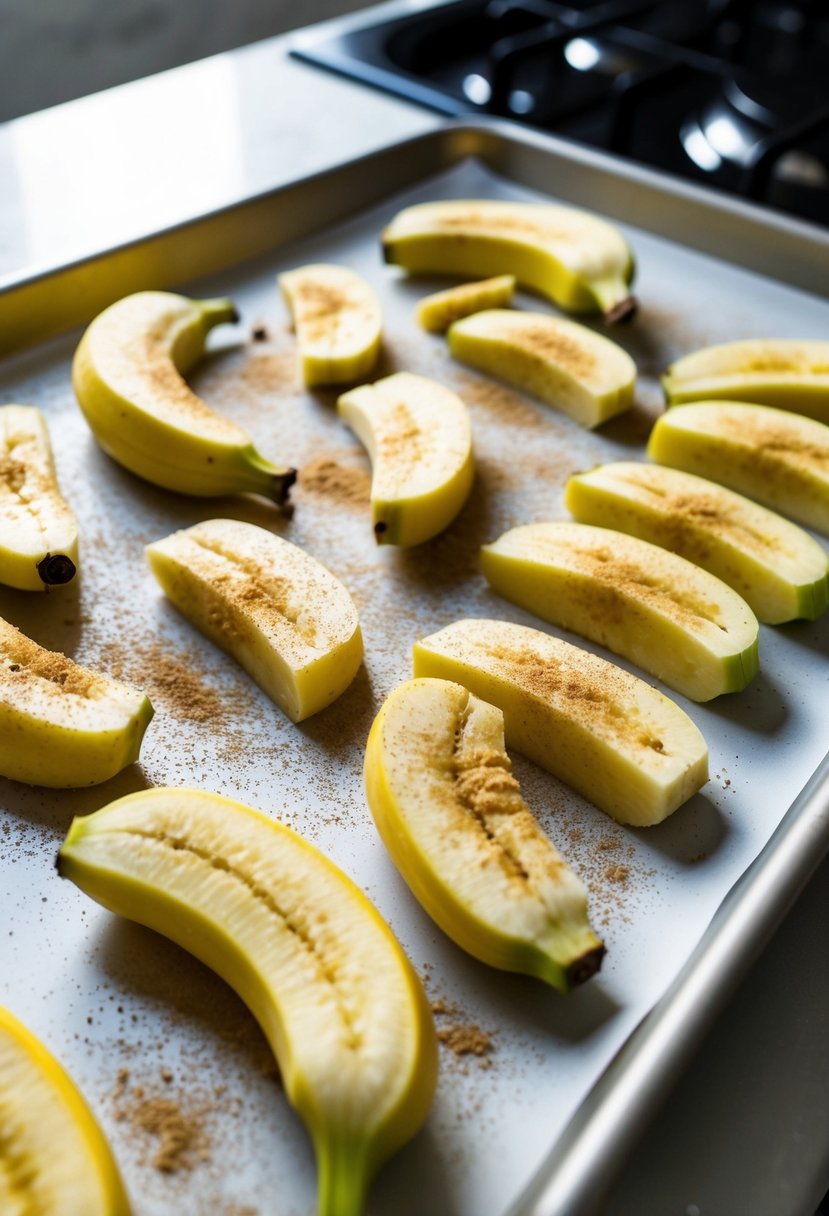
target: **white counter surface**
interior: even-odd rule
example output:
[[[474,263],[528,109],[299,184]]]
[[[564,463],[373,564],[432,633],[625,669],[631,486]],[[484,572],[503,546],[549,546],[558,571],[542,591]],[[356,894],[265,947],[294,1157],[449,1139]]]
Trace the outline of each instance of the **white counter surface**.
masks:
[[[0,126],[0,282],[15,280],[265,190],[439,124],[440,117],[287,58],[287,39],[274,39]],[[615,1188],[606,1212],[621,1216],[810,1216],[829,1184],[829,865],[824,865],[765,953]]]

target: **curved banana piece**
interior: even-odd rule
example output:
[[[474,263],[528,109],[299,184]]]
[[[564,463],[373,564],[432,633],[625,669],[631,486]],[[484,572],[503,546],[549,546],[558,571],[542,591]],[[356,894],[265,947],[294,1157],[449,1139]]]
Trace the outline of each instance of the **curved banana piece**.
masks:
[[[6,1009],[0,1007],[0,1212],[8,1216],[129,1216],[129,1204],[114,1158],[93,1114],[64,1069],[33,1034]]]
[[[112,679],[79,666],[61,654],[44,649],[0,617],[0,775],[30,784],[55,788],[73,788],[104,782],[138,759],[142,739],[154,709],[144,693]]]
[[[414,273],[455,274],[471,277],[513,274],[521,285],[533,289],[568,311],[580,312],[601,311],[608,323],[632,317],[637,305],[629,289],[635,266],[629,246],[617,228],[605,220],[584,211],[559,205],[486,200],[445,200],[411,206],[398,213],[382,233],[384,259]]]
[[[742,690],[758,672],[758,621],[746,602],[724,582],[678,555],[626,533],[579,523],[553,521],[514,528],[480,551],[484,575],[497,593],[548,621],[601,644],[659,678],[670,687],[696,701],[706,701],[724,693]]]
[[[274,466],[258,453],[244,429],[213,410],[189,389],[182,376],[203,356],[207,332],[217,324],[239,320],[230,300],[195,301],[172,293],[149,291],[128,296],[106,309],[87,327],[74,357],[72,379],[79,405],[101,447],[114,459],[135,474],[166,489],[195,496],[213,496],[249,492],[283,503],[296,477],[296,470]]]
[[[672,364],[662,380],[666,398],[670,405],[697,400],[728,399],[766,405],[804,414],[824,423],[829,423],[829,341],[780,339],[748,339],[706,347],[681,358]]]
[[[614,342],[573,321],[538,313],[499,309],[493,309],[476,313],[451,325],[447,336],[452,357],[517,386],[571,417],[585,427],[593,428],[629,408],[633,403],[637,367],[628,354]]]
[[[282,274],[277,279],[294,323],[298,346],[301,378],[306,386],[355,383],[371,374],[379,356],[382,326],[381,308],[375,292],[361,276],[346,267],[333,264],[310,264]]]
[[[565,488],[565,505],[580,522],[615,528],[680,554],[727,583],[745,599],[761,623],[777,624],[796,619],[817,619],[829,606],[829,562],[822,547],[800,527],[752,501],[705,478],[668,467],[634,462],[613,462],[570,477]]]
[[[483,310],[508,307],[512,302],[515,289],[515,277],[511,275],[500,275],[492,278],[459,285],[430,295],[420,300],[416,309],[416,322],[428,332],[443,333],[455,321]]]
[[[708,780],[708,749],[697,727],[676,704],[643,681],[599,657],[535,629],[499,620],[461,620],[415,644],[413,651],[414,675],[455,681],[504,712],[506,742],[572,787],[619,822],[640,827],[662,822]]]
[[[165,593],[179,610],[216,644],[230,653],[292,720],[298,722],[331,704],[351,683],[362,661],[363,643],[356,608],[347,590],[327,569],[300,548],[255,525],[237,520],[208,520],[145,547],[149,564]]]
[[[398,869],[423,907],[450,938],[475,957],[495,967],[535,975],[565,993],[598,971],[605,949],[587,922],[587,891],[545,835],[522,798],[504,747],[504,714],[458,684],[438,679],[419,679],[400,685],[384,703],[371,729],[365,755],[365,781],[368,804],[379,831]]]
[[[367,449],[372,463],[371,505],[373,528],[378,543],[410,546],[422,543],[446,529],[460,511],[471,490],[474,474],[471,427],[468,410],[459,396],[432,379],[402,372],[350,391],[338,398],[338,411]]]
[[[707,477],[829,536],[829,426],[816,420],[773,407],[728,401],[702,401],[675,406],[657,420],[648,443],[648,454],[655,462]]]
[[[277,1058],[287,1096],[305,1122],[314,1144],[319,1170],[319,1216],[360,1216],[371,1177],[382,1162],[417,1131],[428,1113],[436,1081],[436,1040],[429,1007],[418,979],[389,929],[363,894],[335,865],[294,832],[245,806],[206,792],[158,788],[125,797],[86,818],[75,819],[59,854],[58,871],[107,908],[167,935],[212,968],[239,993],[259,1022]]]
[[[60,494],[46,421],[40,410],[32,406],[10,404],[0,407],[0,582],[22,590],[37,590],[70,582],[76,573],[78,557],[78,532],[74,514]]]

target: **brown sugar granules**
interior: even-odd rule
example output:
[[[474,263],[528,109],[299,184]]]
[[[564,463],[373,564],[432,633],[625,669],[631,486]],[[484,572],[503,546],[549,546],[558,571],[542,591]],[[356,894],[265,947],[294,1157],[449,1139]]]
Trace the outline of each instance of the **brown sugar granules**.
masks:
[[[366,505],[370,500],[371,475],[366,469],[341,465],[332,455],[323,455],[309,462],[299,472],[299,484],[303,489],[315,494],[330,496],[340,503],[350,505]]]
[[[204,1130],[204,1112],[193,1109],[186,1110],[170,1096],[148,1095],[141,1085],[128,1090],[129,1071],[122,1068],[118,1074],[113,1098],[116,1104],[115,1118],[119,1122],[127,1121],[134,1131],[146,1133],[153,1141],[155,1150],[149,1160],[153,1167],[160,1172],[170,1174],[192,1170],[198,1163],[210,1160],[209,1143]]]
[[[466,1019],[457,1005],[438,999],[431,1003],[432,1014],[439,1019],[451,1019],[448,1024],[440,1025],[437,1030],[437,1041],[459,1058],[472,1055],[477,1058],[481,1067],[490,1068],[492,1063],[490,1056],[495,1047],[492,1034]]]

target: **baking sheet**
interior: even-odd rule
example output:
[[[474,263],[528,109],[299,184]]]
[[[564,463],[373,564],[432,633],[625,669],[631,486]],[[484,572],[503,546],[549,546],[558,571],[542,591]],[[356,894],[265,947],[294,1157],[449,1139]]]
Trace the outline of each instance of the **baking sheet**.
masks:
[[[438,1096],[426,1129],[382,1171],[372,1192],[370,1212],[454,1216],[500,1212],[517,1196],[617,1050],[680,971],[727,891],[759,852],[826,752],[827,621],[761,629],[762,674],[745,693],[700,708],[669,692],[695,719],[710,745],[712,780],[665,824],[646,830],[623,829],[518,756],[514,763],[528,802],[590,887],[593,918],[610,951],[599,977],[566,999],[530,980],[489,971],[443,939],[412,899],[379,843],[362,795],[362,750],[371,720],[386,694],[408,675],[411,642],[463,615],[502,617],[558,632],[493,596],[477,570],[477,547],[515,524],[567,516],[560,499],[567,474],[602,460],[638,457],[661,400],[657,377],[672,358],[707,343],[759,335],[822,337],[829,321],[827,302],[626,225],[637,259],[641,314],[633,325],[613,332],[641,370],[636,409],[591,435],[538,403],[451,363],[442,340],[419,332],[412,319],[413,303],[439,280],[409,281],[381,263],[377,233],[400,206],[437,197],[541,198],[472,161],[385,200],[353,220],[186,289],[197,295],[232,294],[245,321],[214,335],[213,354],[191,380],[197,391],[252,432],[263,454],[303,469],[290,515],[250,499],[203,503],[158,491],[119,469],[98,450],[74,402],[67,373],[77,334],[8,361],[1,372],[0,401],[33,401],[48,413],[62,486],[80,518],[82,542],[81,584],[40,597],[0,592],[0,612],[38,640],[143,686],[157,707],[138,766],[91,792],[49,792],[3,783],[0,872],[7,923],[0,960],[0,999],[47,1041],[71,1071],[103,1122],[140,1216],[188,1212],[304,1214],[313,1211],[314,1171],[304,1132],[280,1093],[263,1039],[242,1005],[208,971],[160,937],[117,921],[55,875],[51,861],[71,818],[147,784],[197,785],[236,797],[292,825],[334,858],[374,900],[406,947],[439,1009],[438,1030],[482,1030],[493,1048],[480,1057],[442,1048]],[[367,515],[367,458],[334,411],[335,392],[302,392],[296,380],[293,341],[273,280],[279,270],[315,260],[343,262],[364,274],[380,293],[387,325],[382,373],[406,368],[456,387],[472,410],[478,474],[471,500],[448,534],[413,552],[376,549]],[[163,600],[143,561],[142,544],[211,515],[256,521],[304,547],[342,579],[358,603],[366,645],[365,666],[341,701],[300,727],[287,722],[235,665],[192,631]],[[168,1175],[152,1164],[160,1142],[142,1123],[153,1100],[172,1103],[194,1135],[189,1167]],[[535,297],[520,295],[519,305],[548,311]],[[268,341],[249,341],[256,325],[266,326]]]

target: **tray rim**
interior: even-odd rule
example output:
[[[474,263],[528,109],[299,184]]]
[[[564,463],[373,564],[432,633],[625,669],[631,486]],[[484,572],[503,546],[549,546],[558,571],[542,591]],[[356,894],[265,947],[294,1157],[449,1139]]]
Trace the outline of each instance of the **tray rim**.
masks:
[[[570,190],[576,204],[676,241],[676,207],[688,220],[680,243],[824,298],[829,269],[829,230],[630,164],[623,159],[499,120],[455,120],[304,177],[67,263],[13,278],[0,285],[0,359],[90,320],[99,310],[129,291],[167,287],[226,269],[342,221],[419,180],[473,157],[517,184],[566,198]],[[654,1112],[684,1070],[731,996],[829,849],[829,757],[828,753],[756,858],[732,886],[676,979],[634,1030],[590,1090],[547,1157],[504,1216],[588,1216],[596,1212]],[[586,182],[613,190],[586,204],[582,194]],[[552,182],[546,179],[552,165],[572,176]],[[629,214],[631,201],[647,204],[645,217]]]

